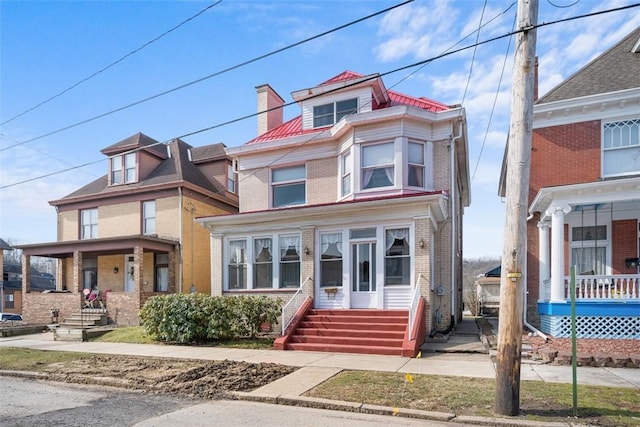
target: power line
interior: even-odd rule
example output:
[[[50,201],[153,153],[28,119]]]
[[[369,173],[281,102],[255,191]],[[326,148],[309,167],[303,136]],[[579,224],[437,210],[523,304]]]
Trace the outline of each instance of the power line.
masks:
[[[349,87],[372,79],[389,75],[412,68],[419,66],[423,66],[429,63],[468,49],[496,41],[522,32],[529,31],[542,27],[570,21],[633,8],[640,6],[640,3],[630,5],[576,16],[548,22],[540,23],[536,25],[511,31],[505,34],[498,36],[451,51],[443,53],[433,57],[380,74],[376,74],[371,77],[319,94],[314,95],[308,98],[309,99],[344,89]],[[127,153],[138,151],[154,145],[166,144],[175,139],[179,139],[194,135],[227,125],[271,111],[289,106],[297,103],[295,100],[280,106],[247,115],[188,133],[174,138],[129,151]],[[21,181],[6,185],[0,187],[2,189],[18,185],[72,170],[105,161],[105,159],[95,161]],[[307,142],[305,142],[299,145],[303,145]]]
[[[223,1],[224,0],[218,0],[198,12],[194,15],[188,18],[151,40],[147,42],[113,62],[90,75],[82,79],[56,94],[1,123],[0,125],[4,125],[44,105],[70,91],[81,84],[91,79],[104,72],[150,45],[187,23],[196,18]]]
[[[358,19],[311,37],[302,40],[251,59],[184,84],[145,98],[115,109],[47,133],[0,149],[0,152],[44,138],[79,126],[141,104],[188,87],[201,82],[239,68],[282,52],[340,30],[380,15],[394,9],[405,5],[415,0],[407,0],[403,2]]]

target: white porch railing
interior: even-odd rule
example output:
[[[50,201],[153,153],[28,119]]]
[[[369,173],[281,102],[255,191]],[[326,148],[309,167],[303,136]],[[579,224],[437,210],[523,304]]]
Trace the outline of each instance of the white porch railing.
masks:
[[[283,335],[298,310],[307,298],[312,298],[313,294],[313,280],[308,276],[300,287],[287,303],[282,308],[282,335]]]
[[[417,316],[418,315],[417,310],[419,305],[420,295],[420,282],[422,278],[421,272],[417,279],[413,290],[412,291],[411,300],[411,304],[409,310],[409,330],[410,334],[409,338],[413,337],[414,329]]]
[[[640,275],[576,275],[576,299],[591,300],[619,299],[632,300],[640,300]],[[565,298],[570,299],[569,289],[570,277],[565,277]]]

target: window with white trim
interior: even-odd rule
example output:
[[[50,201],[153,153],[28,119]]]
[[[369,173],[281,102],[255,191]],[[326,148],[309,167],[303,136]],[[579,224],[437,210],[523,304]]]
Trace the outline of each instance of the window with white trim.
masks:
[[[394,176],[395,174],[395,155],[394,142],[364,145],[361,148],[361,189],[369,189],[394,186],[395,182]]]
[[[232,165],[228,165],[227,170],[227,190],[230,192],[235,194],[237,191],[237,174],[234,170],[233,166]]]
[[[607,250],[608,244],[607,229],[607,225],[599,225],[597,226],[584,226],[572,227],[571,232],[571,265],[575,265],[577,274],[592,274],[601,275],[606,274],[607,264]]]
[[[247,249],[246,240],[230,240],[228,243],[228,289],[247,289],[247,270],[246,251]]]
[[[304,164],[295,166],[273,169],[271,170],[272,175],[271,179],[272,185],[272,195],[273,201],[272,206],[275,208],[305,204],[306,196],[306,168]]]
[[[603,153],[603,176],[620,175],[640,172],[640,118],[638,119],[626,120],[617,122],[603,123],[602,145]]]
[[[345,116],[352,114],[357,113],[358,109],[358,98],[354,98],[321,105],[313,107],[313,127],[315,128],[333,125]]]
[[[92,239],[98,237],[98,208],[80,210],[81,226],[81,234],[80,239]]]
[[[279,238],[279,254],[280,258],[279,273],[279,288],[298,288],[300,285],[301,274],[300,265],[300,235],[281,235]]]
[[[156,205],[155,201],[144,201],[142,205],[143,217],[143,234],[145,235],[156,234]]]
[[[341,231],[333,233],[320,233],[321,254],[320,259],[320,287],[333,287],[342,286],[342,281],[343,275],[342,271],[343,267],[343,258],[342,235]]]
[[[253,289],[268,288],[272,288],[273,280],[273,242],[272,238],[255,238],[254,241],[253,280]]]
[[[352,171],[353,167],[352,162],[352,156],[350,150],[341,155],[340,159],[341,163],[341,196],[343,197],[347,195],[352,193]]]
[[[111,169],[110,174],[110,185],[119,185],[119,184],[136,182],[137,180],[136,153],[129,153],[124,155],[119,155],[111,157],[110,166]]]
[[[410,285],[410,258],[409,235],[409,228],[401,228],[399,229],[388,229],[385,233],[385,275],[384,282],[385,286],[400,285]]]
[[[408,186],[424,188],[425,184],[425,145],[421,143],[409,142],[408,145]]]

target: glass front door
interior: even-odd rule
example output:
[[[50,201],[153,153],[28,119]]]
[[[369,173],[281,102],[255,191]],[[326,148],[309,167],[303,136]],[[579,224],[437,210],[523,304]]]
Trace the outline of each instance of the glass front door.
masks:
[[[351,288],[352,292],[351,299],[351,308],[375,308],[377,284],[376,283],[376,242],[360,242],[351,244],[352,261]]]

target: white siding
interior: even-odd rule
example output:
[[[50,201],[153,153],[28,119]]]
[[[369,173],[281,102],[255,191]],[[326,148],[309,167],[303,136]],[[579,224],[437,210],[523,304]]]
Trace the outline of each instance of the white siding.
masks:
[[[316,290],[315,301],[315,308],[324,309],[339,309],[348,308],[345,301],[346,297],[342,289],[344,288],[338,288],[338,290],[334,296],[330,296],[321,288]]]
[[[389,286],[384,288],[384,309],[403,309],[405,310],[409,308],[411,304],[411,286]]]

